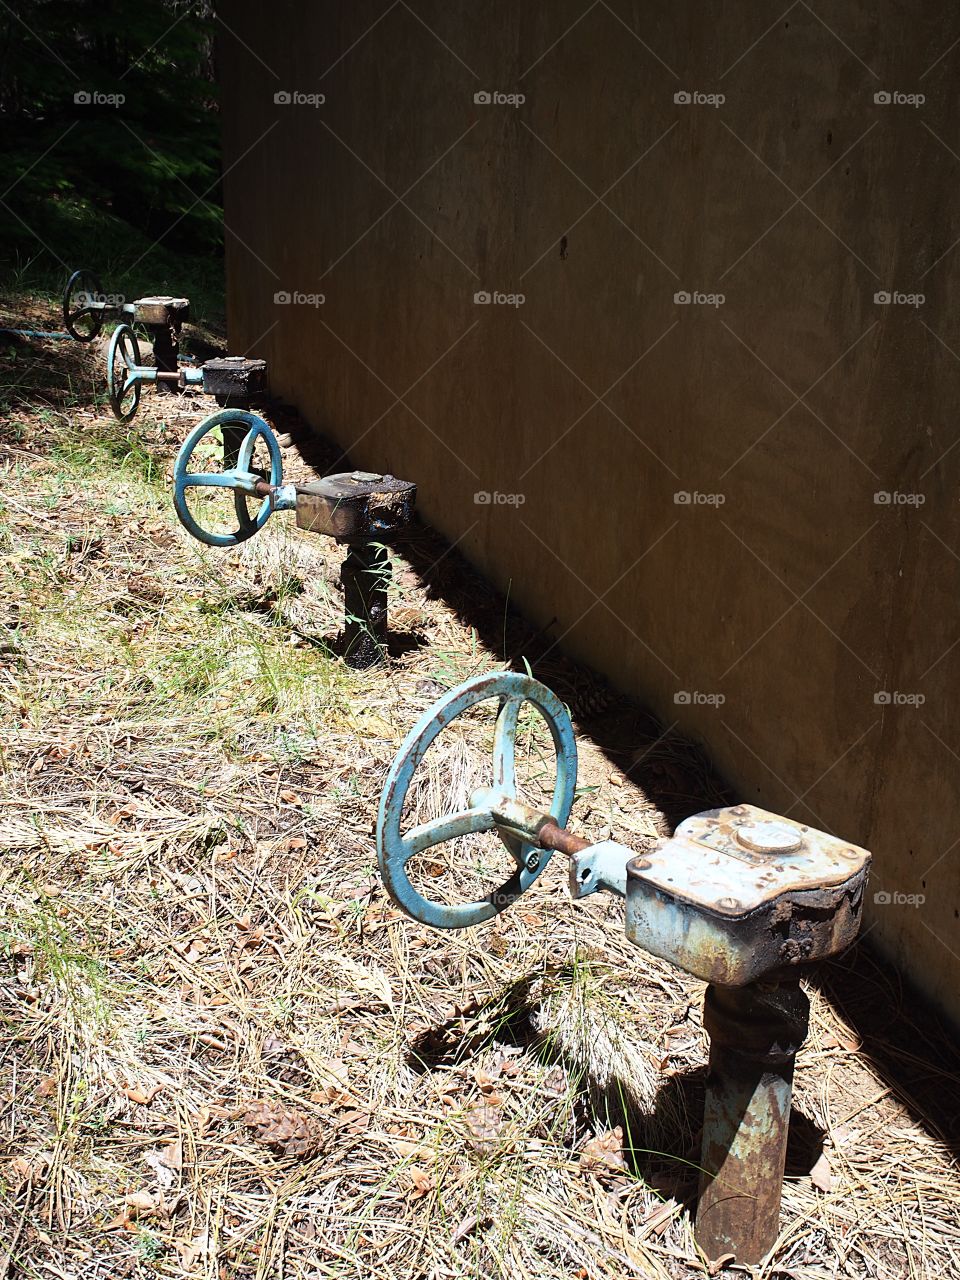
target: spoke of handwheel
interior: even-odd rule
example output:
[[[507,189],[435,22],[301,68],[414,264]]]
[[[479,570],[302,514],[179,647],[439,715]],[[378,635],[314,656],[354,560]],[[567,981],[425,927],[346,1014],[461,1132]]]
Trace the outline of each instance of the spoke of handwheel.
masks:
[[[492,830],[496,825],[494,815],[488,810],[468,810],[457,814],[444,816],[430,821],[414,828],[401,838],[404,855],[404,863],[417,854],[446,841],[470,834]]]
[[[234,476],[227,473],[188,473],[183,478],[182,483],[183,487],[209,487],[236,488],[236,480]]]

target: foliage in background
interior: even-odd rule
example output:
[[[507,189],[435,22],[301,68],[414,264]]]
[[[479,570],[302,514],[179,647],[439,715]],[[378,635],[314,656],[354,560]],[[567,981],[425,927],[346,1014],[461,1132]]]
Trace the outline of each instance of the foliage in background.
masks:
[[[57,290],[67,269],[82,265],[97,270],[107,291],[157,290],[169,270],[171,287],[186,291],[176,280],[180,255],[203,255],[219,264],[222,229],[219,157],[219,126],[213,70],[213,16],[209,3],[164,0],[22,0],[16,8],[0,5],[0,151],[3,175],[0,190],[0,263],[15,270],[20,285],[31,281]]]

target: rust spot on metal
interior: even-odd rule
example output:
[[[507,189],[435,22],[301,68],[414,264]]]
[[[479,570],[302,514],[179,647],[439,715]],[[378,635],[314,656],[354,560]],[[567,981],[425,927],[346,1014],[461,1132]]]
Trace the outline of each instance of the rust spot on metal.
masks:
[[[539,829],[539,842],[543,848],[560,852],[569,856],[590,847],[591,842],[575,835],[566,829],[561,827],[552,818]]]

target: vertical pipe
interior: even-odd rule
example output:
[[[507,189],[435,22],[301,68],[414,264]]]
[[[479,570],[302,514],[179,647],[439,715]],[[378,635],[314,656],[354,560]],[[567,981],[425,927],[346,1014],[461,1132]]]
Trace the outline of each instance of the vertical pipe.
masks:
[[[695,1230],[697,1243],[710,1260],[733,1253],[738,1263],[757,1264],[777,1239],[783,1175],[785,1163],[795,1056],[807,1033],[809,1002],[796,981],[775,985],[754,985],[741,988],[707,986],[703,1023],[711,1038],[704,1117],[700,1191]]]
[[[171,323],[149,325],[153,342],[153,348],[156,367],[159,371],[172,372],[178,372],[179,332],[179,326]]]
[[[348,551],[341,568],[341,580],[344,591],[345,621],[343,641],[343,655],[347,664],[355,668],[365,668],[382,661],[387,642],[387,589],[391,573],[389,555],[382,544],[364,540],[355,540],[348,543]]]
[[[221,428],[223,448],[223,467],[225,471],[235,469],[239,460],[239,454],[242,443],[247,431],[246,425],[235,426],[223,425]]]

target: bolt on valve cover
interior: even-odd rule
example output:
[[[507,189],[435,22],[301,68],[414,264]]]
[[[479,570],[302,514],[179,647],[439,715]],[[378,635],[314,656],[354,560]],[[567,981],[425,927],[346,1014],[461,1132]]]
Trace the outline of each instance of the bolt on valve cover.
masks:
[[[699,813],[682,821],[672,838],[627,863],[626,932],[632,942],[709,982],[737,986],[761,980],[776,981],[789,971],[840,952],[853,941],[859,928],[870,852],[800,823],[748,804]]]

